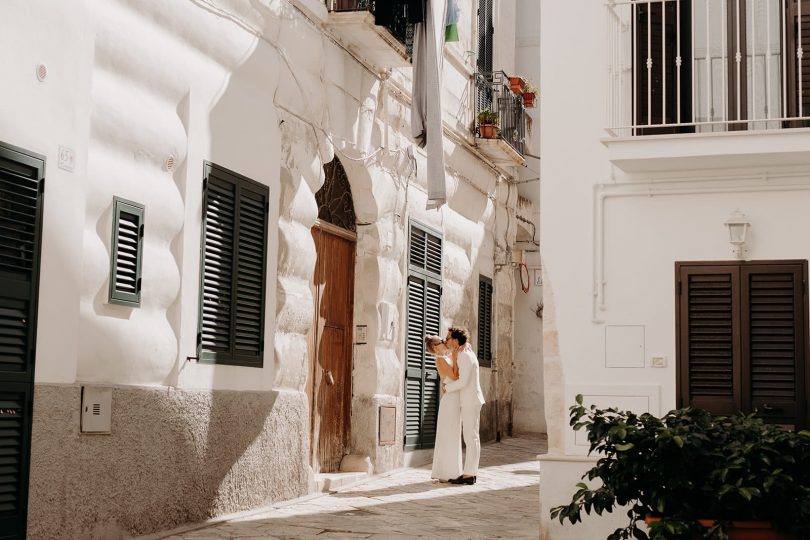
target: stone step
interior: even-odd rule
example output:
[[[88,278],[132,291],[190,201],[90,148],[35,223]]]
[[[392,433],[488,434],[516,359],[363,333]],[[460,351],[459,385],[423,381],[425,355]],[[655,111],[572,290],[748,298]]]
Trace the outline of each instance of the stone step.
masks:
[[[365,472],[339,472],[335,473],[321,473],[315,475],[316,488],[316,492],[322,492],[324,493],[336,491],[350,486],[371,478],[372,475]]]

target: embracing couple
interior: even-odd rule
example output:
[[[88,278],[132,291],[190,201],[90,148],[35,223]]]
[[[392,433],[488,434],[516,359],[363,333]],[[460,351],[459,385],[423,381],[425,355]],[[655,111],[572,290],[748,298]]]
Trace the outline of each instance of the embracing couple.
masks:
[[[484,400],[479,381],[479,363],[468,341],[468,334],[465,328],[454,327],[449,329],[445,339],[435,336],[425,336],[426,351],[436,356],[436,367],[441,380],[441,396],[439,406],[432,473],[432,478],[456,484],[475,485],[480,457],[480,439],[479,435],[480,413]],[[466,449],[466,458],[462,472],[462,460],[461,437],[462,431]]]

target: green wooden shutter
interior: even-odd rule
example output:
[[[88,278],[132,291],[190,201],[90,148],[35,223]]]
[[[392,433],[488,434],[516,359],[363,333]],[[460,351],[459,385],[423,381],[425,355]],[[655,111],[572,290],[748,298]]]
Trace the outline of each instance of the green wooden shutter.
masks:
[[[492,315],[493,289],[492,280],[483,276],[479,276],[478,328],[478,358],[480,366],[485,367],[492,367]]]
[[[410,232],[406,355],[405,398],[405,448],[431,448],[435,442],[439,394],[439,380],[434,357],[425,353],[423,336],[427,334],[439,334],[441,323],[441,292],[442,242],[441,236],[413,223]]]
[[[25,538],[26,528],[36,331],[40,245],[45,162],[43,158],[0,142],[0,540]]]
[[[111,252],[111,270],[109,296],[109,303],[136,307],[140,307],[141,293],[141,273],[144,227],[144,206],[115,196],[113,204],[113,218]]]
[[[212,164],[206,164],[206,176],[203,209],[203,234],[201,264],[201,297],[198,354],[200,361],[259,367],[263,362],[266,271],[268,187]]]

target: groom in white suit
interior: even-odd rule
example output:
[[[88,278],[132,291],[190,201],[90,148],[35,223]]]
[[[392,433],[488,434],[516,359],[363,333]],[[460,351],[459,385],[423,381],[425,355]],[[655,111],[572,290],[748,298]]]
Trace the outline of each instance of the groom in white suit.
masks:
[[[479,363],[471,347],[467,346],[468,336],[466,329],[454,327],[449,329],[445,343],[449,348],[458,350],[457,360],[459,372],[459,378],[444,385],[446,392],[460,392],[462,433],[466,448],[466,455],[463,474],[457,478],[449,481],[452,483],[472,485],[476,482],[481,450],[479,431],[480,423],[480,413],[482,406],[485,402],[479,379]]]

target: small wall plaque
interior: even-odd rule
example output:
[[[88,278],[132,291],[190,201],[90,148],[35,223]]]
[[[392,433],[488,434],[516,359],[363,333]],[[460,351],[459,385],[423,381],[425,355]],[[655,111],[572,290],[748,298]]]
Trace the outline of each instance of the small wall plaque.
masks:
[[[395,444],[396,436],[396,406],[379,406],[379,445],[391,445]]]
[[[357,325],[355,331],[355,344],[367,344],[367,325]]]

